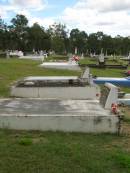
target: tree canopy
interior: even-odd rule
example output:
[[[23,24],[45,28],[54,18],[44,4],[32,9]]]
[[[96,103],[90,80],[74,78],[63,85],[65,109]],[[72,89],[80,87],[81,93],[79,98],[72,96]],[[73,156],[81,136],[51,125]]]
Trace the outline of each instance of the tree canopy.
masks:
[[[85,31],[81,31],[77,28],[72,29],[69,33],[66,25],[59,23],[55,23],[52,25],[47,29],[44,28],[44,26],[40,26],[38,23],[34,23],[32,26],[28,26],[28,19],[23,15],[17,14],[11,21],[10,25],[5,24],[1,17],[0,20],[0,50],[21,50],[25,52],[29,52],[35,50],[39,51],[40,50],[47,50],[45,51],[53,50],[57,53],[61,53],[63,54],[68,52],[73,53],[74,53],[76,46],[79,54],[83,53],[85,54],[92,53],[99,54],[102,48],[103,48],[104,53],[109,55],[113,54],[122,55],[127,55],[130,51],[130,37],[123,37],[118,35],[115,37],[105,34],[104,33],[100,31],[96,33],[87,34]]]

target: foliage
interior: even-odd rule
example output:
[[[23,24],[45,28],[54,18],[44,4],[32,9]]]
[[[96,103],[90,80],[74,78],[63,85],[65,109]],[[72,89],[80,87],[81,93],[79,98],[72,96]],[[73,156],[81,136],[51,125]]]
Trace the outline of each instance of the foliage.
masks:
[[[45,51],[49,52],[49,50],[53,50],[57,53],[64,54],[71,52],[72,53],[76,52],[75,51],[76,46],[78,50],[78,54],[82,54],[83,53],[87,55],[90,55],[91,53],[96,54],[100,54],[102,47],[103,49],[104,54],[109,55],[115,54],[118,55],[123,55],[127,56],[129,54],[130,48],[130,38],[128,37],[123,37],[119,35],[115,37],[111,37],[110,35],[105,34],[102,32],[92,33],[88,35],[85,31],[80,31],[79,29],[75,28],[70,31],[70,34],[65,24],[57,23],[55,23],[52,25],[47,29],[44,28],[44,26],[40,26],[38,23],[34,23],[32,26],[28,26],[28,19],[23,15],[18,14],[18,15],[11,20],[11,25],[9,25],[5,24],[3,20],[0,18],[0,50],[17,50],[15,49],[21,50],[25,52],[31,52],[34,50],[38,51],[43,50],[47,50]]]
[[[40,50],[44,50],[48,51],[49,50],[51,45],[49,44],[51,44],[49,35],[42,26],[41,27],[38,23],[34,23],[32,27],[30,29],[29,27],[28,36],[29,37],[28,40],[29,40],[27,44],[27,47],[31,50],[36,50],[36,51]]]
[[[53,25],[49,27],[48,32],[50,34],[51,38],[51,49],[55,51],[57,53],[61,53],[59,54],[66,52],[68,49],[68,43],[67,45],[68,38],[66,28],[66,26],[59,23],[60,24],[54,23]]]
[[[87,49],[87,40],[88,36],[84,31],[80,31],[77,29],[72,29],[70,33],[70,40],[71,46],[71,50],[74,54],[75,50],[76,47],[78,49],[78,53],[86,53]]]

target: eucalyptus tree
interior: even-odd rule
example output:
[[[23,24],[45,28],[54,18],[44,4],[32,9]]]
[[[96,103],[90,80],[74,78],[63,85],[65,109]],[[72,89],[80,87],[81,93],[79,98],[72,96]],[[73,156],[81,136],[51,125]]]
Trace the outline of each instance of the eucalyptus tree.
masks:
[[[8,33],[7,26],[2,18],[0,16],[0,50],[6,50],[8,46],[8,41],[7,43],[8,39]]]
[[[29,34],[29,41],[30,49],[34,50],[32,49],[34,49],[38,51],[39,50],[44,50],[48,51],[51,47],[50,38],[49,34],[45,31],[44,27],[40,26],[38,23],[34,23],[32,27],[30,27]]]
[[[51,47],[55,52],[59,53],[63,53],[68,51],[69,49],[69,42],[68,35],[68,31],[66,31],[66,26],[59,23],[55,23],[49,27],[48,32],[50,34],[51,38]]]
[[[28,20],[24,15],[18,14],[17,13],[16,17],[11,20],[12,25],[9,26],[10,30],[10,32],[12,36],[11,36],[13,40],[10,41],[17,43],[15,45],[15,49],[16,49],[20,50],[25,51],[27,42],[28,42]]]
[[[86,32],[85,31],[81,31],[78,29],[72,29],[70,33],[70,37],[71,51],[74,53],[76,47],[78,51],[78,53],[86,53],[87,49],[87,44],[88,36]]]

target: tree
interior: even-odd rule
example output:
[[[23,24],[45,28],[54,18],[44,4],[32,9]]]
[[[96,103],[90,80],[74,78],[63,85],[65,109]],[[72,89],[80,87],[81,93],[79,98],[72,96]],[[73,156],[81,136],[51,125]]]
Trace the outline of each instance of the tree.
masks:
[[[28,42],[27,38],[28,38],[27,34],[28,35],[27,29],[28,19],[23,15],[18,15],[20,14],[16,15],[16,17],[11,20],[12,25],[9,27],[10,29],[11,34],[14,36],[13,39],[15,36],[15,40],[14,40],[17,44],[15,48],[19,50],[20,50],[24,51],[27,43]]]
[[[113,38],[111,36],[105,35],[104,34],[102,41],[102,47],[104,51],[104,53],[108,53],[106,54],[110,55],[115,53],[114,47]]]
[[[48,32],[50,34],[51,38],[51,47],[55,52],[59,53],[63,53],[68,51],[69,49],[69,41],[67,33],[68,33],[66,30],[66,26],[59,23],[60,24],[55,23],[49,27]],[[59,44],[61,45],[58,45]]]
[[[60,54],[64,53],[65,49],[65,46],[63,41],[60,37],[56,36],[54,38],[53,36],[52,43],[52,50],[53,50],[57,53],[62,53]]]
[[[47,52],[50,48],[50,39],[49,34],[45,31],[43,27],[41,27],[38,23],[34,23],[32,27],[30,28],[29,35],[29,44],[31,47],[31,49],[34,49],[38,51],[39,50],[47,50]]]
[[[78,49],[78,53],[86,53],[87,49],[87,41],[88,35],[84,32],[86,31],[79,31],[79,29],[72,29],[70,33],[70,38],[71,50],[74,54],[75,48],[76,46]]]
[[[9,37],[8,27],[5,23],[4,20],[2,20],[1,16],[0,18],[0,48],[1,50],[5,50],[8,49],[8,35]]]
[[[61,53],[70,52],[74,53],[76,47],[78,48],[78,52],[79,54],[89,52],[89,53],[93,53],[100,54],[102,47],[105,54],[107,52],[108,55],[114,54],[114,53],[118,55],[128,55],[128,54],[130,50],[130,37],[123,37],[119,35],[115,37],[111,37],[110,35],[107,35],[102,32],[92,33],[88,36],[86,32],[85,31],[81,31],[78,29],[72,29],[69,37],[68,32],[66,25],[62,25],[61,23],[55,23],[46,30],[45,29],[44,27],[39,25],[38,23],[34,23],[33,26],[29,27],[28,24],[28,19],[23,15],[19,15],[19,14],[11,20],[12,24],[8,26],[2,19],[0,16],[0,50],[4,50],[8,49],[13,50],[32,51],[33,49],[38,50],[44,50],[48,51],[48,50],[52,49],[57,53]]]
[[[17,14],[16,17],[11,20],[12,25],[13,23],[14,28],[20,31],[21,31],[25,30],[23,29],[26,28],[28,23],[28,19],[23,15],[19,14],[21,15]]]

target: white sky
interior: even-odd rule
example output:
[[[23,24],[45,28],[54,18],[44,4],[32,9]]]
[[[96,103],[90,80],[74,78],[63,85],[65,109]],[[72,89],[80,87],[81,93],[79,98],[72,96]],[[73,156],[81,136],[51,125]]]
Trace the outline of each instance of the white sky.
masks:
[[[98,31],[102,31],[107,34],[109,34],[113,36],[118,35],[129,36],[130,34],[130,0],[71,0],[17,0],[0,0],[0,14],[3,19],[8,23],[12,17],[14,17],[17,13],[21,13],[25,15],[28,18],[30,26],[32,23],[37,22],[45,27],[47,27],[55,22],[59,22],[64,23],[66,24],[67,28],[71,29],[74,28],[78,28],[87,32],[88,33],[96,32]]]

